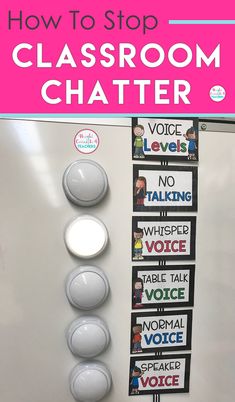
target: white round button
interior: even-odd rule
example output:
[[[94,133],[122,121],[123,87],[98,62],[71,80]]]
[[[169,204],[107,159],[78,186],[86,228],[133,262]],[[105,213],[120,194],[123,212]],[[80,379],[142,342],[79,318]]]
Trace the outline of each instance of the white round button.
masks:
[[[106,246],[108,241],[108,234],[107,230],[105,226],[101,221],[94,217],[90,215],[82,215],[76,219],[71,222],[67,227],[65,231],[65,242],[67,247],[71,253],[78,257],[86,259],[95,257],[101,253],[102,253]]]
[[[100,306],[106,299],[109,293],[109,284],[107,279],[103,271],[97,267],[93,266],[85,266],[85,265],[76,269],[69,274],[66,281],[66,294],[71,304],[76,307],[83,310],[89,310],[94,309]]]
[[[86,358],[92,358],[97,356],[105,350],[109,344],[110,340],[110,336],[109,331],[105,323],[100,318],[92,316],[84,316],[72,322],[67,332],[67,342],[70,349],[72,353],[81,357]]]
[[[108,181],[106,173],[102,167],[97,163],[93,161],[89,160],[79,160],[69,165],[64,174],[63,179],[63,187],[66,195],[68,199],[77,205],[82,206],[92,206],[98,204],[102,200],[106,193],[108,189]]]
[[[71,373],[70,378],[70,386],[71,392],[73,396],[77,401],[82,402],[96,402],[101,400],[109,393],[111,386],[112,381],[111,374],[107,367],[103,363],[99,362],[83,362],[74,367]]]

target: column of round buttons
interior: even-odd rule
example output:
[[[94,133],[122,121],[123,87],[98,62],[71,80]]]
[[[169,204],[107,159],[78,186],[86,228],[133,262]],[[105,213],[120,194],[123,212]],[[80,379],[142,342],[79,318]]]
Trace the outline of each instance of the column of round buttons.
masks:
[[[96,205],[104,198],[108,188],[108,180],[105,170],[97,163],[90,160],[79,160],[71,164],[66,170],[63,177],[63,188],[68,199],[76,205],[90,207]],[[100,268],[92,265],[82,265],[71,272],[68,276],[66,282],[66,294],[70,303],[78,309],[88,311],[98,307],[104,303],[109,293],[109,284],[106,276]],[[85,260],[94,258],[103,252],[108,242],[108,233],[104,224],[98,219],[91,215],[81,215],[68,224],[65,230],[65,244],[69,251],[74,255]],[[97,317],[87,315],[74,320],[70,325],[67,331],[67,339],[68,347],[74,355],[87,359],[91,359],[102,353],[107,347],[110,341],[110,336],[108,328],[104,321]],[[70,375],[70,390],[75,399],[81,402],[85,401],[94,402],[99,401],[108,394],[112,382],[110,370],[102,363],[94,360],[87,360],[76,365]]]

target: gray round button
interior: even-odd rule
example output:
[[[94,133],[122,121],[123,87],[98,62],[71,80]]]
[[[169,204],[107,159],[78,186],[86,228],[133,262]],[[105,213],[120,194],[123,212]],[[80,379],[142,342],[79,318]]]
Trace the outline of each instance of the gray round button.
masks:
[[[63,185],[64,191],[68,199],[77,205],[82,206],[93,206],[97,204],[102,200],[106,193],[108,189],[108,181],[106,173],[104,169],[97,163],[91,160],[78,160],[69,165],[64,174],[63,179]]]
[[[90,362],[92,361],[85,361],[75,366],[70,375],[70,389],[73,396],[77,401],[84,402],[96,402],[102,400],[109,392],[111,387],[112,381],[111,373],[107,367],[102,363],[98,361]]]
[[[100,306],[106,299],[109,293],[109,284],[107,279],[103,271],[97,267],[84,265],[72,271],[68,276],[66,282],[66,294],[71,304],[76,307],[83,310],[89,310],[94,309]]]
[[[71,323],[67,331],[67,342],[70,349],[73,354],[85,358],[91,358],[95,357],[100,354],[106,349],[109,344],[110,340],[110,336],[108,328],[104,322],[99,317],[91,316],[84,316],[77,319]]]

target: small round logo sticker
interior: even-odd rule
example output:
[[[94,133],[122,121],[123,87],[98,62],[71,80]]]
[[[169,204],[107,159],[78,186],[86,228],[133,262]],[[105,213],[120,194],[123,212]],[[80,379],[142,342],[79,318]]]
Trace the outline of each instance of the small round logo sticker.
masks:
[[[88,154],[92,153],[98,148],[99,144],[99,138],[97,134],[93,131],[89,129],[84,129],[79,131],[76,135],[74,139],[74,144],[77,150],[82,153],[84,154]]]
[[[226,95],[226,92],[224,88],[222,86],[216,85],[217,86],[213,86],[210,90],[210,97],[213,101],[218,102],[223,101]]]

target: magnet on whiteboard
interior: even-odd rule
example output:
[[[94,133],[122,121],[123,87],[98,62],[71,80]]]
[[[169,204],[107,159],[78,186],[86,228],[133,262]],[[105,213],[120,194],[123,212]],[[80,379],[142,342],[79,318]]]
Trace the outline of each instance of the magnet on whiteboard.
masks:
[[[82,215],[75,219],[66,227],[65,232],[65,243],[69,251],[76,256],[82,258],[86,259],[93,258],[97,256],[102,253],[107,245],[108,241],[108,233],[106,228],[104,224],[98,219],[90,215]]]
[[[97,163],[91,160],[82,159],[74,162],[68,166],[64,173],[63,180],[63,186],[65,194],[70,201],[77,205],[82,206],[93,206],[99,203],[104,197],[107,192],[108,188],[108,181],[106,173],[104,169]]]
[[[97,402],[103,399],[109,392],[111,388],[112,380],[111,374],[109,370],[103,363],[96,361],[92,362],[85,362],[81,363],[74,367],[70,375],[70,389],[73,396],[77,401],[82,402]]]
[[[104,322],[104,321],[97,317],[93,316],[84,316],[77,319],[71,323],[67,331],[66,337],[69,348],[73,354],[85,358],[92,358],[97,356],[103,352],[108,346],[110,341],[110,336],[108,328]]]
[[[94,309],[98,307],[103,304],[107,297],[109,293],[109,283],[107,277],[101,269],[97,267],[88,265],[84,265],[72,271],[68,276],[66,282],[66,294],[69,301],[74,307],[84,310],[89,310]]]

